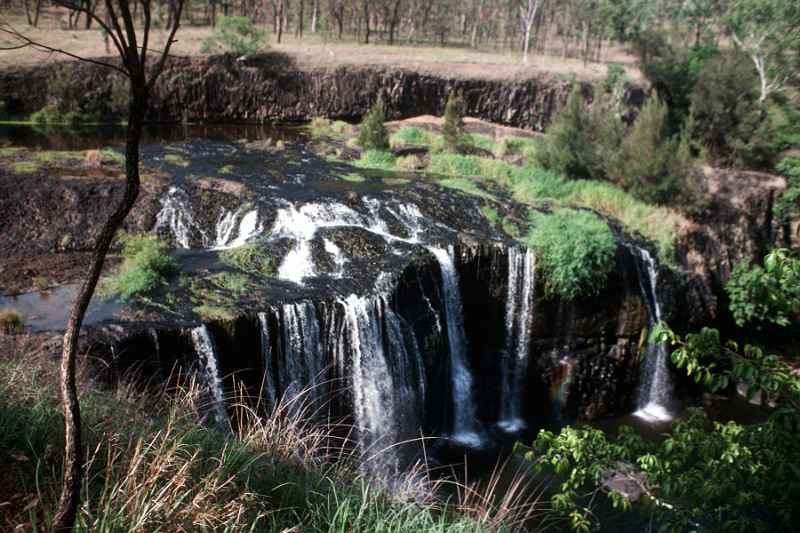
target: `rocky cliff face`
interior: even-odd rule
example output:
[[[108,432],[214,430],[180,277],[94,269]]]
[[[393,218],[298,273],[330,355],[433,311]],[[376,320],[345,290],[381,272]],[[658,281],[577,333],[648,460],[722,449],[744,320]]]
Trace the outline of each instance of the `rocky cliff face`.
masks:
[[[468,115],[501,124],[542,131],[569,95],[573,83],[554,79],[500,80],[468,80],[427,75],[405,71],[371,67],[304,70],[296,68],[281,54],[274,53],[242,61],[226,55],[198,59],[176,58],[170,60],[153,90],[148,120],[159,122],[201,121],[230,122],[305,121],[318,116],[355,120],[365,114],[378,97],[382,97],[392,118],[405,118],[425,114],[441,115],[449,93],[454,90],[464,93]],[[43,107],[47,101],[50,66],[11,69],[0,72],[0,97],[12,114],[29,114]],[[75,62],[71,64],[70,83],[81,97],[80,106],[84,111],[104,110],[111,98],[113,77],[102,67]],[[645,96],[643,88],[631,86],[626,93],[626,99],[631,109],[640,106]],[[589,100],[592,94],[592,86],[586,82],[581,89]]]

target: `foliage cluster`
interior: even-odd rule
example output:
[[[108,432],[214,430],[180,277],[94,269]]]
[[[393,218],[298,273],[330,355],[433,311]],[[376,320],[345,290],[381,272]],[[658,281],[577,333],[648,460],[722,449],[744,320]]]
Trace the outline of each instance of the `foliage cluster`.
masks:
[[[123,247],[122,253],[123,261],[116,273],[105,280],[101,288],[101,293],[106,296],[116,296],[123,300],[136,296],[145,295],[162,285],[166,277],[176,272],[178,267],[177,262],[169,255],[167,244],[160,240],[155,235],[139,234],[125,234],[120,237]]]
[[[793,256],[789,250],[777,249],[768,254],[764,259],[764,266],[752,265],[747,260],[736,265],[725,288],[730,300],[729,306],[734,318],[739,326],[747,324],[757,327],[770,323],[780,326],[788,326],[800,316],[800,258]]]
[[[609,226],[592,212],[562,208],[549,213],[531,212],[532,228],[524,240],[528,246],[535,250],[538,264],[546,278],[546,290],[549,295],[561,297],[568,300],[596,295],[605,287],[605,280],[613,267],[616,250],[616,242]]]
[[[580,91],[576,88],[550,128],[540,150],[536,152],[538,162],[544,167],[574,179],[608,180],[618,185],[638,198],[651,203],[688,205],[699,201],[702,194],[699,183],[697,170],[686,133],[670,136],[667,117],[667,108],[657,95],[650,97],[642,108],[633,125],[627,133],[620,119],[600,100],[589,109]]]
[[[445,108],[442,132],[445,148],[449,152],[453,153],[458,152],[459,142],[464,132],[464,124],[463,119],[465,111],[465,102],[462,94],[452,91],[449,95]]]
[[[213,34],[202,42],[201,53],[209,53],[215,51],[221,51],[239,56],[245,56],[257,54],[265,48],[264,42],[267,34],[266,30],[256,26],[250,18],[242,16],[223,16],[219,20]]]
[[[273,259],[264,247],[258,244],[253,243],[222,251],[219,254],[220,261],[224,264],[250,274],[261,276],[270,277],[275,274],[275,267]]]
[[[365,150],[388,150],[390,146],[389,139],[389,133],[384,123],[386,119],[385,105],[381,97],[374,104],[363,120],[360,127],[357,139],[357,145]]]
[[[788,222],[791,218],[800,215],[800,159],[794,158],[786,158],[777,165],[777,170],[787,178],[787,188],[777,199],[774,207],[776,218],[781,222]]]
[[[24,332],[25,321],[24,316],[14,309],[0,309],[0,334],[16,334]]]

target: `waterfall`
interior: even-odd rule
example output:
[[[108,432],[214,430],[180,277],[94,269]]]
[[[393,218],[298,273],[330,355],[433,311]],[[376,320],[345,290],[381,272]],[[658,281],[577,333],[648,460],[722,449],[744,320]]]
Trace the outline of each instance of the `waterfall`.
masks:
[[[204,244],[207,239],[204,233],[196,227],[191,208],[191,204],[188,194],[183,190],[177,187],[171,187],[168,192],[161,200],[161,209],[157,215],[154,229],[155,233],[164,228],[168,229],[179,247],[187,249],[191,247],[191,239],[192,233],[196,228],[203,238]]]
[[[309,408],[312,415],[319,414],[323,399],[320,380],[322,376],[322,348],[319,324],[313,302],[299,302],[282,306],[282,356],[278,374],[283,396],[292,403],[294,408]]]
[[[668,356],[666,344],[661,343],[654,345],[648,344],[639,389],[637,395],[637,410],[633,415],[652,422],[660,422],[672,420],[672,416],[669,410],[673,391],[668,366]],[[657,288],[657,268],[654,260],[647,250],[637,247],[635,249],[641,261],[637,264],[640,286],[644,298],[649,308],[650,326],[660,323],[662,318]],[[643,266],[646,272],[642,272]]]
[[[323,240],[325,251],[332,256],[335,267],[335,270],[330,274],[332,277],[339,278],[343,277],[345,272],[345,267],[347,260],[340,247],[328,239]]]
[[[263,391],[268,408],[274,408],[277,402],[277,391],[275,385],[272,358],[272,352],[269,333],[268,315],[262,311],[258,316],[261,329],[261,349],[264,368],[263,385],[262,383]]]
[[[214,421],[217,426],[222,427],[227,423],[227,415],[225,410],[223,386],[219,374],[217,356],[213,340],[206,325],[202,325],[191,330],[191,336],[196,352],[203,364],[204,379],[211,394],[212,399],[211,412],[213,413]]]
[[[246,244],[248,240],[262,232],[263,229],[258,222],[258,211],[254,209],[245,210],[245,205],[234,211],[226,211],[221,215],[216,227],[216,238],[214,249],[226,249],[238,247]]]
[[[424,385],[425,377],[420,354],[416,347],[416,341],[411,342],[412,350],[407,347],[400,318],[390,307],[384,297],[367,298],[351,295],[340,302],[344,310],[344,325],[339,343],[339,349],[347,345],[350,349],[354,411],[360,446],[367,462],[382,466],[379,470],[387,472],[398,467],[399,457],[396,444],[414,434],[421,424],[415,404],[423,405],[425,392]]]
[[[530,328],[533,293],[535,281],[535,257],[532,251],[528,249],[523,253],[516,246],[508,249],[508,283],[506,301],[506,360],[502,366],[503,379],[502,384],[501,409],[499,427],[506,432],[513,433],[520,431],[525,425],[521,417],[520,406],[522,399],[522,388],[527,368],[530,342]]]
[[[451,245],[446,251],[440,248],[430,247],[430,251],[436,258],[441,269],[443,295],[451,362],[451,378],[453,390],[454,416],[454,423],[452,439],[467,446],[479,447],[482,441],[476,430],[476,415],[472,386],[473,382],[471,373],[466,360],[466,337],[464,329],[463,311],[459,289],[458,275],[455,268],[453,257],[453,248]]]
[[[272,238],[291,238],[295,243],[278,268],[277,277],[300,284],[307,278],[315,276],[317,272],[313,257],[311,244],[319,228],[356,227],[365,229],[390,241],[417,243],[419,234],[423,231],[422,226],[423,215],[414,204],[400,204],[385,208],[408,230],[410,237],[405,238],[392,234],[386,223],[380,216],[381,202],[373,198],[366,198],[362,201],[370,214],[362,214],[347,206],[337,203],[308,203],[301,206],[290,205],[279,210],[271,231]],[[332,254],[330,245],[325,242],[326,250]]]

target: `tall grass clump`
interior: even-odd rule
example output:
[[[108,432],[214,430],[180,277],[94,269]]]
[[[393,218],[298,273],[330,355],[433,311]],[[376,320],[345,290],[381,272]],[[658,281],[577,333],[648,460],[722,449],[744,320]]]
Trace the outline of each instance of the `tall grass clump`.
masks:
[[[25,321],[24,316],[14,309],[0,309],[0,334],[16,334],[24,332]]]
[[[160,286],[166,277],[176,272],[178,268],[177,262],[169,255],[167,245],[156,236],[143,234],[123,234],[120,239],[123,245],[122,255],[124,259],[116,273],[105,280],[101,287],[101,293],[105,296],[116,296],[124,300],[139,295],[147,294]]]
[[[263,245],[253,244],[249,244],[230,249],[219,252],[219,260],[224,264],[251,274],[268,277],[274,276],[275,271],[275,267],[273,259]]]
[[[371,149],[363,152],[358,160],[354,161],[353,165],[359,168],[383,170],[390,171],[394,169],[396,164],[396,158],[391,152]]]
[[[519,169],[511,189],[515,200],[531,205],[551,204],[588,207],[616,219],[627,229],[655,242],[659,250],[659,256],[662,261],[669,263],[674,261],[676,239],[683,218],[673,209],[651,205],[635,198],[621,189],[609,183],[591,180],[570,180],[551,172],[538,167],[529,166]]]
[[[596,295],[604,288],[607,276],[613,267],[613,261],[616,249],[616,242],[608,225],[596,215],[590,212],[571,209],[558,209],[550,213],[531,212],[532,227],[524,240],[536,253],[537,263],[545,275],[547,293],[551,296],[557,296],[569,300]]]
[[[390,144],[393,149],[412,147],[423,147],[431,145],[434,141],[435,135],[429,131],[413,126],[403,126],[390,136]]]
[[[389,139],[389,134],[385,124],[386,117],[385,108],[383,100],[380,97],[375,103],[362,121],[357,138],[357,145],[364,150],[388,150],[390,146]]]
[[[243,531],[328,533],[357,531],[429,533],[516,532],[546,519],[547,505],[541,502],[541,489],[530,485],[530,478],[500,469],[487,482],[466,484],[451,480],[433,480],[424,467],[392,476],[396,493],[361,467],[359,448],[347,439],[348,427],[323,422],[309,409],[308,390],[291,399],[282,398],[267,412],[251,398],[229,398],[229,424],[223,429],[202,424],[208,392],[194,380],[169,391],[152,386],[145,390],[139,382],[122,381],[113,388],[94,379],[84,367],[79,374],[82,390],[86,469],[82,484],[82,501],[75,531],[154,532],[193,531]],[[4,506],[3,517],[32,531],[46,530],[56,507],[60,482],[60,454],[55,444],[63,437],[59,403],[56,396],[57,370],[47,356],[0,360],[0,463],[15,480],[12,504]],[[437,497],[446,484],[452,485],[450,500]],[[499,493],[500,480],[509,486]]]

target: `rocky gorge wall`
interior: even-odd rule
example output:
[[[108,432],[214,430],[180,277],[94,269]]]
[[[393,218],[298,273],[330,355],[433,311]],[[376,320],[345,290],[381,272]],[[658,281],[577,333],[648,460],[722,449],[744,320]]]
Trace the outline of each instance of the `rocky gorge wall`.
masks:
[[[288,57],[279,53],[271,53],[241,61],[231,56],[171,59],[153,89],[148,120],[155,122],[173,122],[187,121],[260,123],[274,121],[307,121],[318,116],[356,120],[365,114],[378,97],[383,98],[391,118],[399,119],[425,114],[442,115],[449,92],[460,91],[464,94],[467,115],[500,124],[542,131],[566,100],[574,82],[545,77],[515,80],[465,79],[370,66],[327,69],[303,69],[295,67]],[[9,113],[21,116],[28,115],[40,109],[47,103],[53,69],[61,67],[50,65],[14,68],[0,71],[0,101],[4,102]],[[111,102],[114,76],[104,67],[78,62],[69,62],[68,84],[82,111],[106,111]],[[639,108],[645,97],[644,88],[629,86],[624,97],[630,109]],[[592,97],[593,85],[582,81],[581,89],[588,99]]]

